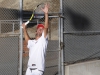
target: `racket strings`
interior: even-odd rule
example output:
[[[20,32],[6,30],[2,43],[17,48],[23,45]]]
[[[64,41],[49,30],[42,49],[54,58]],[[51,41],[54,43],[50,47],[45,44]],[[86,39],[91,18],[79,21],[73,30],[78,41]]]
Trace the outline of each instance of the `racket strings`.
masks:
[[[44,12],[40,9],[43,8],[44,8],[45,4],[44,3],[40,3],[42,4],[39,4],[35,10],[35,13],[40,13],[40,14]]]
[[[33,18],[34,17],[36,18],[43,18],[43,15],[42,15],[42,17],[41,16],[42,13],[43,14],[45,13],[41,10],[42,7],[43,9],[45,5],[46,4],[42,3],[38,5],[33,9],[33,12],[29,20],[29,23]],[[40,15],[39,15],[36,14],[40,14]],[[34,14],[35,14],[36,15],[34,15]]]

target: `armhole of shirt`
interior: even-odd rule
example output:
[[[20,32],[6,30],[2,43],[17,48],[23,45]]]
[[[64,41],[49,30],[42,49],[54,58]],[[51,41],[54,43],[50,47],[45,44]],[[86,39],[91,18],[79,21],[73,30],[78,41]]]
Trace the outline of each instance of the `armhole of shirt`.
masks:
[[[27,48],[30,48],[31,44],[32,41],[30,40],[28,40],[28,43]]]
[[[42,36],[44,39],[48,39],[48,33],[45,38],[44,36],[44,31],[42,32]]]

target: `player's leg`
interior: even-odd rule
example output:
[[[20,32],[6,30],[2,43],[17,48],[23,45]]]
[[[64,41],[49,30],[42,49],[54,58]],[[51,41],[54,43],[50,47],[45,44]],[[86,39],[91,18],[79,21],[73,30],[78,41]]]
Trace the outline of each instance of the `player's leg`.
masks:
[[[32,75],[32,73],[30,69],[28,68],[27,67],[26,74],[24,75]]]
[[[36,70],[32,70],[32,75],[43,75],[43,72],[38,70],[37,68]]]

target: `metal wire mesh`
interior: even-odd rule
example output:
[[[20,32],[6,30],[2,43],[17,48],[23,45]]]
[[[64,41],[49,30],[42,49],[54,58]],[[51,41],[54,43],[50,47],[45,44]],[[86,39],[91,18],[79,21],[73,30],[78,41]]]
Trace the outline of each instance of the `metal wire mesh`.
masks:
[[[89,1],[85,0],[64,0],[63,3],[63,10],[65,18],[64,25],[64,30],[65,32],[78,31],[100,31],[100,25],[99,27],[100,21],[100,14],[99,16],[100,8],[99,10],[100,4],[99,5],[100,1],[99,0],[93,1],[95,0],[87,0]]]
[[[0,75],[18,75],[20,67],[19,69],[19,57],[20,53],[19,55],[20,43],[20,37],[19,39],[20,33],[20,27],[19,22],[20,24],[19,19],[20,16],[19,15],[20,7],[19,9],[20,4],[20,0],[0,0]]]
[[[44,74],[45,75],[57,75],[58,73],[58,63],[59,59],[58,56],[59,58],[59,53],[57,52],[47,52],[46,63],[46,68]],[[51,45],[51,44],[50,43],[50,45]]]
[[[59,12],[60,2],[59,0],[33,0],[35,1],[31,0],[27,1],[28,0],[23,0],[23,9],[26,10],[31,10],[32,11],[34,7],[38,5],[39,4],[43,3],[47,3],[51,6],[49,6],[49,9],[50,7],[49,12],[54,13],[54,12],[58,13]]]
[[[82,35],[84,36],[76,35],[64,35],[64,42],[65,40],[64,45],[65,45],[64,50],[64,56],[65,62],[70,63],[75,63],[76,61],[76,63],[81,61],[81,62],[89,60],[93,58],[100,58],[100,46],[99,48],[100,40],[99,42],[100,35]]]
[[[17,75],[18,73],[18,55],[19,43],[18,39],[19,41],[19,37],[17,36],[9,36],[5,37],[3,36],[1,37],[0,35],[0,74],[3,75]]]
[[[7,20],[9,21],[5,20],[0,20],[0,33],[19,33],[20,32],[19,29],[20,25],[19,27],[19,21],[17,20],[13,21]]]
[[[8,46],[3,49],[5,49],[3,53],[3,50],[0,55],[2,55],[0,58],[0,59],[3,58],[5,59],[4,62],[8,61],[7,62],[9,63],[5,66],[3,65],[0,65],[3,69],[2,68],[2,71],[0,67],[0,75],[2,72],[2,75],[17,75],[19,72],[19,70],[18,70],[20,66],[18,65],[19,63],[19,58],[17,57],[21,57],[18,54],[20,53],[18,52],[20,48],[19,40],[20,42],[21,40],[19,38],[20,34],[19,27],[20,29],[19,20],[19,3],[20,5],[19,1],[21,0],[1,0],[0,3],[0,37],[2,36],[4,37],[1,39],[8,39],[6,40],[2,40],[6,42],[8,42],[3,44],[2,42],[1,41],[2,46],[1,44],[0,46],[4,47],[3,45],[5,44],[8,45]],[[26,12],[26,14],[23,14],[23,21],[27,21],[29,19],[32,11],[35,6],[41,3],[46,3],[47,1],[50,5],[49,16],[51,16],[53,17],[49,19],[50,28],[49,29],[49,38],[50,42],[48,48],[46,60],[46,70],[45,75],[56,74],[54,75],[58,74],[58,59],[59,61],[58,56],[58,51],[56,50],[59,50],[58,33],[58,18],[54,18],[53,16],[58,16],[59,12],[59,9],[60,5],[59,0],[35,0],[37,1],[29,0],[23,0],[23,12]],[[33,38],[34,33],[31,33],[36,31],[32,29],[36,29],[35,28],[38,23],[44,23],[44,18],[40,20],[36,20],[38,19],[32,21],[32,23],[28,24],[28,33],[29,33],[31,38]],[[28,58],[28,50],[24,53],[23,54],[23,58],[24,56],[23,63],[23,73],[24,75],[26,70]],[[12,50],[10,51],[9,51],[6,57],[1,54],[5,54],[6,55],[5,53],[7,49]],[[13,56],[11,57],[11,56],[10,52],[11,53],[15,55],[14,57],[13,58]],[[6,58],[7,56],[8,56],[12,59],[8,58],[8,60],[6,60]],[[11,66],[11,65],[13,61],[14,65]],[[17,35],[17,37],[14,37],[14,35]],[[3,36],[9,36],[6,38]],[[52,60],[53,61],[48,61],[48,60]],[[29,13],[29,15],[25,15],[27,14]],[[16,51],[12,51],[15,50],[16,47]],[[17,59],[14,59],[14,58],[15,57]],[[53,55],[55,56],[50,56]],[[2,63],[0,62],[2,64],[4,63]],[[6,69],[6,73],[5,71]],[[12,44],[9,44],[10,43]],[[1,50],[1,47],[0,48]],[[10,60],[12,61],[9,61]]]
[[[99,46],[100,42],[99,40],[100,36],[100,25],[99,27],[100,21],[99,17],[100,15],[99,16],[100,9],[98,8],[100,5],[100,1],[98,0],[95,1],[91,0],[64,0],[63,3],[64,18],[64,62],[68,64],[72,63],[76,63],[90,60],[95,59],[99,59],[100,57],[100,50]]]
[[[19,0],[6,0],[8,1],[4,0],[1,0],[0,3],[0,20],[18,20],[19,18]]]

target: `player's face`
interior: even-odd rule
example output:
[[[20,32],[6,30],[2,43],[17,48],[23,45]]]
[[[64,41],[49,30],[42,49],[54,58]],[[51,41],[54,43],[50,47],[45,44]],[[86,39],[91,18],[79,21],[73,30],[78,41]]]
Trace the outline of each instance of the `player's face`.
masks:
[[[43,27],[39,27],[36,32],[36,36],[37,35],[41,36],[44,28]]]

